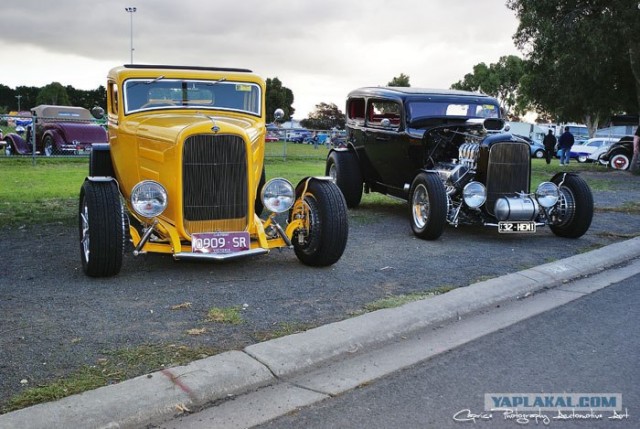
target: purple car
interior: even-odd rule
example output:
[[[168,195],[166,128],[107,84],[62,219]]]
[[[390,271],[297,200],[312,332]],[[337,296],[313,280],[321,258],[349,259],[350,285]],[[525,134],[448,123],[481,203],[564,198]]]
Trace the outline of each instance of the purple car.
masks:
[[[36,134],[35,149],[36,153],[48,156],[54,155],[73,154],[90,150],[93,143],[108,143],[106,130],[102,126],[95,124],[95,120],[89,110],[81,107],[41,105],[31,109],[36,121]],[[26,155],[32,154],[32,140],[33,125],[27,125],[24,137],[18,134],[10,134],[6,136],[6,155],[10,156],[15,154]]]

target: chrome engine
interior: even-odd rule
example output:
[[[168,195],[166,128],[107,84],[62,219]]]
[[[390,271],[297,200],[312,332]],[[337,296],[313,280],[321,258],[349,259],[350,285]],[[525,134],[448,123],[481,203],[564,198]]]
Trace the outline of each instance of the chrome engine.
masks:
[[[477,177],[480,154],[480,143],[467,140],[458,147],[458,158],[447,162],[439,162],[435,164],[433,169],[439,176],[445,188],[449,202],[449,206],[447,219],[450,224],[488,222],[483,213],[485,212],[494,217],[499,221],[528,221],[535,220],[541,211],[540,206],[533,196],[524,192],[524,186],[518,183],[513,188],[511,181],[519,180],[520,173],[524,171],[524,166],[517,164],[509,168],[509,177],[500,177],[500,184],[507,183],[511,190],[500,189],[495,184],[489,187],[490,177],[485,184],[488,188],[488,198],[483,210],[469,207],[464,203],[463,192],[465,186]],[[500,157],[500,152],[506,155],[511,163],[512,157],[511,148],[506,146],[498,150],[494,166],[489,166],[489,170],[497,168],[501,170],[508,167]],[[528,173],[524,176],[528,181]]]
[[[448,195],[452,197],[463,189],[466,184],[472,179],[476,171],[480,145],[475,143],[465,143],[460,146],[458,159],[451,162],[440,162],[436,164],[434,169],[438,174],[444,185]]]

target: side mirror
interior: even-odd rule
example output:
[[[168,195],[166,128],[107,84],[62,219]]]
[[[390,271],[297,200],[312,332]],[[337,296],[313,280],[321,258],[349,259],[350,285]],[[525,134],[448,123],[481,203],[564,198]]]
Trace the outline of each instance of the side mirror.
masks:
[[[105,112],[103,108],[98,106],[94,106],[90,111],[90,112],[94,118],[99,119],[103,119],[105,114]]]
[[[283,109],[279,108],[275,110],[274,115],[274,121],[280,120],[284,117],[284,113]]]

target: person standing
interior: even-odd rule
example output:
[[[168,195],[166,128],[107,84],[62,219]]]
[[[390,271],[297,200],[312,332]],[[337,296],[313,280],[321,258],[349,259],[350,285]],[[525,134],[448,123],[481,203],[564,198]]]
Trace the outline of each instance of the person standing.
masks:
[[[571,148],[575,142],[573,134],[569,130],[568,126],[564,128],[564,133],[560,137],[558,141],[558,147],[562,150],[562,154],[560,157],[560,165],[569,165],[570,156],[570,152]]]
[[[545,148],[545,154],[546,164],[550,164],[555,148],[557,140],[551,129],[549,129],[543,140],[543,144]]]

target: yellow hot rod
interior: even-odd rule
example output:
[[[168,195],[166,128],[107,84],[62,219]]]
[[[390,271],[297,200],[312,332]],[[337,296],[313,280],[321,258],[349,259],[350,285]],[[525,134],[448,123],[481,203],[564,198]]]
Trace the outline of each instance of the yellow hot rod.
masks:
[[[244,69],[139,65],[124,65],[108,72],[107,99],[108,144],[93,144],[90,157],[89,174],[81,187],[79,209],[80,247],[83,271],[93,277],[112,276],[120,272],[127,242],[131,241],[134,255],[150,252],[170,254],[176,259],[227,260],[268,253],[271,248],[292,247],[300,262],[312,266],[328,266],[339,260],[345,248],[348,234],[346,203],[339,188],[327,177],[306,177],[295,187],[282,177],[265,182],[264,155],[266,130],[265,115],[265,83],[260,77]],[[281,117],[283,113],[279,108],[275,117]]]

